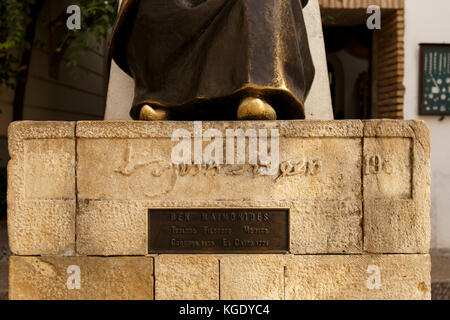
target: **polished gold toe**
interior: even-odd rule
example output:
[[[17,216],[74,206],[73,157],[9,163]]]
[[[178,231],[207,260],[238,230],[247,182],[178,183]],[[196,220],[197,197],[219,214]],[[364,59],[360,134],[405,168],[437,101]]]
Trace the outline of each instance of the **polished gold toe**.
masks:
[[[170,116],[169,117],[169,113],[166,109],[158,108],[160,109],[153,108],[148,105],[144,105],[141,109],[139,119],[145,121],[160,121],[169,120]]]
[[[237,120],[276,120],[277,116],[276,112],[268,103],[261,99],[253,97],[248,97],[243,100],[240,104],[237,113]]]

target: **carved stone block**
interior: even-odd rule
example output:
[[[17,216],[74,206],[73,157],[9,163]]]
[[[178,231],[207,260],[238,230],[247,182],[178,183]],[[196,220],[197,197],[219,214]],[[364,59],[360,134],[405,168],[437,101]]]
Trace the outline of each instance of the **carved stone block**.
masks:
[[[236,255],[234,256],[225,256],[220,258],[220,285],[221,299],[226,300],[280,300],[284,299],[284,274],[285,256],[281,255],[256,255],[240,256]]]
[[[14,206],[14,210],[9,210],[8,217],[9,246],[12,253],[19,255],[72,255],[75,251],[75,224],[76,206],[74,200],[68,201],[55,200],[53,201],[26,201],[19,203]]]
[[[10,283],[11,299],[430,299],[430,261],[427,254],[430,242],[430,167],[429,129],[420,121],[372,120],[372,121],[127,122],[15,122],[9,129],[10,164],[8,165],[8,222],[11,248]],[[177,210],[200,210],[203,213],[193,240],[229,242],[239,254],[218,253],[217,247],[208,247],[205,256],[188,252],[182,255],[177,250],[184,239],[181,235],[191,232],[186,219],[169,218]],[[190,150],[200,150],[202,163],[174,164],[172,153],[180,140],[172,137],[175,130],[183,130],[190,138]],[[151,249],[153,257],[148,256],[151,240],[149,214],[158,209],[169,255]],[[267,150],[264,149],[259,136],[244,138],[244,163],[227,163],[227,149],[232,148],[234,161],[239,155],[238,139],[227,138],[226,132],[267,132]],[[213,236],[204,230],[220,226],[220,220],[208,224],[210,211],[218,208],[225,213],[220,217],[238,229],[243,238],[259,239],[257,243],[228,235],[226,228]],[[252,210],[262,215],[269,210],[278,210],[279,216],[265,220],[263,229],[248,224],[248,212]],[[217,161],[205,153],[214,143],[216,153],[223,149],[224,162]],[[251,139],[257,139],[257,162],[250,163]],[[275,238],[281,245],[272,250],[264,245]],[[263,163],[261,153],[267,151],[267,157],[276,162]],[[21,257],[16,255],[49,255],[48,257]],[[203,139],[207,133],[216,133],[213,139]],[[204,238],[195,239],[196,232],[203,232]],[[276,169],[267,176],[263,170]],[[80,274],[81,286],[78,286],[76,275]],[[279,158],[270,158],[277,149]],[[140,256],[140,257],[109,257],[109,256]],[[162,215],[168,211],[168,220]],[[233,219],[243,219],[235,224]]]
[[[362,253],[362,206],[361,201],[311,201],[309,202],[293,202],[291,205],[291,230],[290,234],[291,244],[291,252],[295,254],[324,253]]]
[[[164,122],[144,123],[122,122],[79,122],[77,126],[78,148],[78,165],[77,172],[79,199],[94,199],[139,201],[146,200],[238,200],[244,196],[249,200],[361,200],[361,151],[362,123],[358,121],[345,122],[319,121],[304,122],[294,121],[281,121],[279,122],[206,122],[202,124],[201,133],[213,129],[224,135],[220,142],[226,150],[225,133],[229,130],[278,130],[280,136],[279,143],[279,161],[275,175],[261,175],[258,166],[252,165],[248,161],[244,164],[231,164],[223,158],[226,163],[181,165],[174,164],[171,159],[171,152],[178,142],[171,141],[173,131],[182,129],[192,134],[193,144],[195,144],[194,133],[196,129],[194,122]],[[200,141],[202,150],[210,143]]]
[[[424,121],[418,121],[372,120],[374,121],[364,121],[364,172],[363,176],[364,194],[364,250],[373,253],[428,253],[430,245],[430,132]]]
[[[285,272],[285,298],[291,300],[303,299],[308,300],[347,300],[360,299],[365,300],[384,299],[429,300],[431,296],[431,263],[429,255],[358,255],[342,256],[323,255],[319,256],[290,256],[287,260]]]
[[[160,255],[155,257],[155,300],[219,300],[219,273],[220,269],[218,257],[203,255]]]
[[[155,299],[221,299],[225,300],[294,299],[430,299],[431,281],[430,277],[431,265],[429,255],[216,255],[159,255],[155,257],[122,257],[116,258],[80,257],[11,257],[10,266],[10,299],[42,299],[46,300],[59,299],[153,299],[155,276]],[[153,274],[153,259],[155,259],[155,274]]]
[[[75,216],[76,212],[75,175],[75,123],[67,122],[36,122],[24,121],[11,124],[8,131],[9,139],[9,151],[11,158],[8,164],[8,221],[9,241],[11,250],[14,254],[21,255],[61,254],[73,251],[75,239]]]
[[[364,162],[363,166],[364,182],[364,199],[412,199],[412,176],[413,172],[412,161],[412,153],[413,141],[409,138],[398,138],[394,137],[384,138],[379,137],[375,138],[368,137],[364,139]]]
[[[226,158],[227,141],[226,136],[227,130],[256,130],[277,130],[279,134],[279,163],[275,175],[262,175],[259,171],[259,166],[249,164],[249,145],[245,148],[246,164],[182,165],[174,164],[171,159],[172,149],[179,143],[171,139],[175,130],[184,130],[191,134],[194,149],[198,122],[134,122],[114,121],[110,122],[78,122],[77,127],[77,183],[79,203],[77,250],[79,254],[98,255],[117,255],[141,253],[146,248],[141,240],[149,237],[142,224],[147,222],[147,209],[158,208],[231,208],[235,206],[242,208],[291,208],[291,251],[295,253],[362,252],[361,210],[349,208],[361,208],[362,193],[361,182],[361,167],[363,126],[361,121],[329,121],[229,122],[200,122],[200,135],[214,129],[223,135],[222,141],[224,162]],[[306,202],[320,209],[317,213],[307,209],[308,214],[299,213],[293,202]],[[200,149],[205,150],[209,142],[202,141]],[[340,208],[337,214],[331,213],[333,207]],[[315,228],[302,229],[308,225]],[[134,226],[127,229],[119,226]]]
[[[24,257],[12,256],[10,260],[9,283],[9,299],[14,300],[131,300],[137,299],[142,300],[153,299],[153,257],[128,257],[108,258],[86,257]]]
[[[392,154],[397,157],[400,162],[403,158],[404,163],[394,165],[392,169],[397,168],[401,170],[392,173],[398,176],[402,173],[405,174],[411,174],[411,194],[410,198],[414,200],[430,200],[430,145],[431,141],[430,136],[430,131],[427,125],[424,121],[375,120],[366,120],[364,123],[364,134],[365,140],[372,140],[366,138],[373,138],[380,139],[380,143],[372,150],[387,151],[393,146],[387,142],[390,138],[394,141],[403,140],[398,145],[399,151],[393,150],[387,155]],[[371,156],[378,156],[375,154],[368,154],[365,149],[364,157],[370,159]],[[397,194],[389,197],[398,199],[401,193],[398,188]],[[403,186],[406,186],[406,179],[403,174],[401,179]],[[405,165],[410,163],[411,171]],[[408,140],[411,141],[408,152]],[[405,159],[408,153],[410,159]],[[382,154],[377,153],[381,158]],[[385,174],[386,179],[389,174]]]
[[[147,242],[147,210],[138,203],[118,201],[87,200],[79,202],[77,220],[77,238],[76,243],[77,253],[84,255],[101,255],[105,256],[118,255],[145,255],[148,253]]]
[[[290,212],[290,228],[287,236],[290,240],[290,252],[295,254],[326,253],[362,253],[362,206],[361,201],[312,201],[308,202],[298,201],[162,201],[82,201],[79,205],[79,211],[77,219],[77,253],[84,255],[145,255],[148,251],[148,233],[147,222],[149,209],[174,209],[193,208],[202,209],[206,212],[211,208],[233,209],[248,208],[258,209],[277,208],[287,208]],[[174,234],[172,238],[178,238]]]
[[[355,121],[148,122],[111,121],[67,123],[61,122],[20,122],[10,126],[10,152],[8,197],[10,245],[14,254],[33,255],[68,255],[74,252],[75,226],[77,231],[76,252],[83,255],[144,255],[148,253],[148,210],[177,208],[224,209],[240,208],[281,209],[290,211],[289,252],[296,254],[357,253],[428,253],[429,233],[429,130],[422,121],[369,120]],[[271,144],[273,131],[278,135],[279,158],[272,175],[264,175],[261,170],[271,166],[260,162],[250,163],[250,138],[244,139],[244,164],[227,163],[228,131],[236,134],[240,130],[245,133],[265,131],[268,135],[268,156],[275,148]],[[193,152],[197,142],[201,153],[208,149],[213,140],[204,139],[205,133],[218,132],[220,145],[223,149],[224,163],[207,162],[202,153],[203,164],[173,164],[172,153],[179,140],[171,138],[176,130],[182,130],[190,136]],[[234,160],[238,159],[238,139],[233,139]],[[387,220],[393,224],[384,225]]]
[[[425,201],[401,200],[383,199],[385,200],[366,200],[364,204],[364,251],[372,253],[428,253],[430,246],[430,231],[429,204]]]

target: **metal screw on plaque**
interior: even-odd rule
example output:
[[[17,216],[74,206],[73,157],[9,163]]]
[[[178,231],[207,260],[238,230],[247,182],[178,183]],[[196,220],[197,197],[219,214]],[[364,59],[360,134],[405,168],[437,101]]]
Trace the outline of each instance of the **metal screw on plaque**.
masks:
[[[380,269],[378,266],[374,265],[369,265],[366,272],[370,274],[369,278],[366,281],[366,285],[369,290],[380,290],[381,288],[381,274]]]
[[[67,9],[66,13],[70,15],[67,20],[66,24],[68,29],[71,30],[80,30],[81,28],[81,10],[79,6],[75,5],[70,5]]]
[[[367,14],[371,14],[367,20],[367,26],[369,30],[373,30],[375,29],[380,30],[381,28],[381,10],[379,6],[375,5],[372,5],[367,8]]]
[[[79,266],[75,265],[72,265],[67,268],[67,273],[71,275],[67,279],[66,285],[68,290],[80,290],[81,288],[81,270]]]

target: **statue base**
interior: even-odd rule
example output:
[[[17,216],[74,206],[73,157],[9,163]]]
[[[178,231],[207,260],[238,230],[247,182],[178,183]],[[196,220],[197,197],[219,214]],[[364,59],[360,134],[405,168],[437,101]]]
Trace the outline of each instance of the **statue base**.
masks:
[[[9,286],[10,299],[339,299],[431,299],[429,246],[430,240],[430,133],[424,122],[384,120],[354,121],[148,122],[119,121],[85,122],[16,122],[9,127],[8,204],[8,229],[11,252]]]

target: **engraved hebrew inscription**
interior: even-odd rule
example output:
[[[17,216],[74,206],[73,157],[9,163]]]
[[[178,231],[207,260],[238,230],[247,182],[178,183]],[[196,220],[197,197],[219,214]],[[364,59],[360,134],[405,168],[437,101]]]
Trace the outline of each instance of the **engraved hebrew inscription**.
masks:
[[[361,139],[333,138],[281,138],[279,163],[275,165],[257,161],[253,163],[246,158],[244,163],[221,163],[213,161],[174,163],[171,159],[171,151],[174,143],[165,138],[124,139],[106,139],[79,139],[77,146],[78,159],[77,164],[77,179],[78,195],[80,199],[131,200],[229,200],[241,199],[243,195],[251,200],[265,200],[269,199],[288,200],[361,200],[361,174],[362,156]],[[277,169],[273,175],[263,174],[268,167]]]

